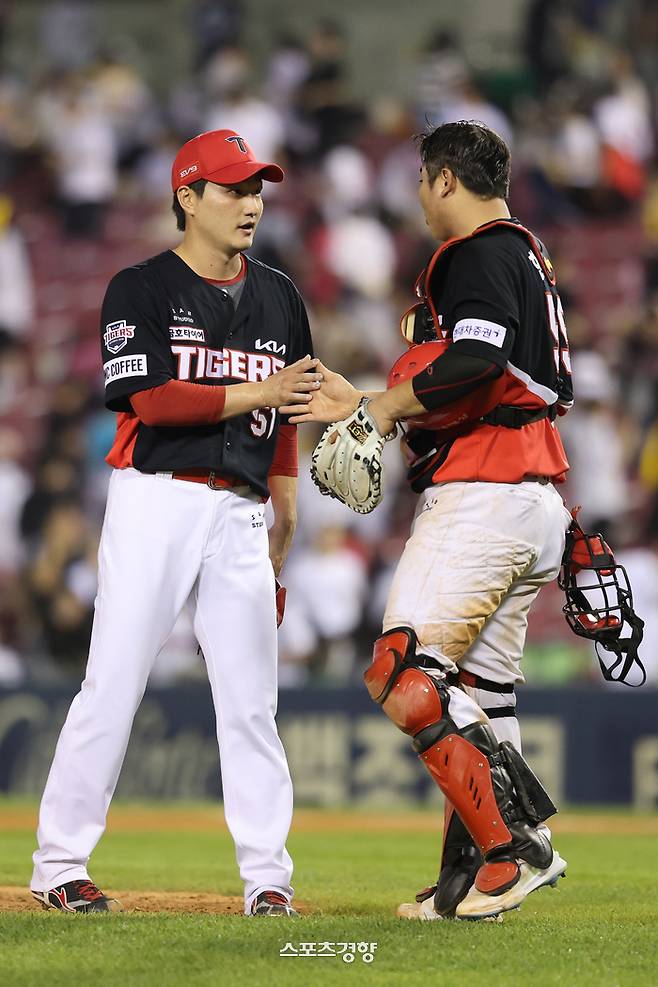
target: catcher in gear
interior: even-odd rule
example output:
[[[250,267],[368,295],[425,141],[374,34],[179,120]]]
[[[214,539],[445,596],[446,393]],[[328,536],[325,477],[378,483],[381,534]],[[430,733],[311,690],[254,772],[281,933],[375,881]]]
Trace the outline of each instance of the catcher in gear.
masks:
[[[420,759],[446,798],[443,846],[438,880],[397,912],[403,917],[425,919],[494,917],[519,906],[532,890],[555,884],[567,865],[552,846],[545,822],[556,809],[523,758],[515,705],[529,609],[541,586],[557,576],[571,519],[554,485],[564,480],[568,464],[555,422],[572,404],[568,341],[553,268],[541,243],[512,216],[507,206],[511,156],[502,138],[481,124],[463,121],[440,126],[420,138],[420,200],[430,232],[441,244],[416,282],[417,303],[403,316],[401,329],[409,350],[392,370],[387,391],[366,395],[320,364],[323,383],[303,412],[291,410],[293,422],[332,422],[313,455],[315,483],[357,511],[373,509],[382,497],[381,449],[401,421],[409,482],[420,497],[411,533],[395,573],[382,626],[365,679],[370,694],[399,729],[408,734]]]

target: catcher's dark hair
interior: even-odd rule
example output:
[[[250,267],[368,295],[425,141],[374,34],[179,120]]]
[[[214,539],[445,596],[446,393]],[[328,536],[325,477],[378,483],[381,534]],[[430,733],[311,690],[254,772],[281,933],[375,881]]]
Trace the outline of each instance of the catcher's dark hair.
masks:
[[[504,140],[496,133],[481,123],[463,120],[444,124],[416,136],[422,164],[426,169],[430,184],[434,183],[442,168],[449,168],[465,188],[484,199],[507,198],[509,194],[511,163],[510,151]]]
[[[186,214],[179,201],[177,196],[177,192],[173,193],[172,210],[176,218],[177,228],[180,231],[184,231],[186,227]],[[204,192],[207,181],[206,179],[199,179],[187,186],[198,195],[199,198],[203,197]]]

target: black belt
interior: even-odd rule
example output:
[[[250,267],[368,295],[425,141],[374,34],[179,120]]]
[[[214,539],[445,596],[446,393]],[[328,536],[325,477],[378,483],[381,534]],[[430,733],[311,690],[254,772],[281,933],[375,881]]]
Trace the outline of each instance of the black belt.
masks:
[[[533,410],[517,406],[499,405],[481,419],[484,423],[515,429],[519,429],[527,425],[547,418],[553,422],[557,416],[557,403],[538,410]]]

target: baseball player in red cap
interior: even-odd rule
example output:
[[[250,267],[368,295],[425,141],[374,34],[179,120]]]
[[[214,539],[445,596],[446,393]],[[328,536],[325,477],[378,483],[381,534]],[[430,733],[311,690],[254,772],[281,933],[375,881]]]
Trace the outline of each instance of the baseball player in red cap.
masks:
[[[277,660],[275,585],[294,531],[297,463],[296,428],[277,412],[283,406],[299,409],[320,385],[305,308],[296,287],[286,276],[247,256],[263,210],[262,181],[280,182],[284,175],[279,165],[257,161],[244,137],[226,129],[196,136],[179,151],[172,168],[173,207],[183,239],[177,247],[120,272],[110,281],[101,312],[101,339],[107,408],[117,413],[116,439],[106,460],[113,468],[99,552],[99,586],[86,676],[62,729],[41,805],[31,890],[44,907],[85,912],[115,910],[120,906],[91,883],[86,865],[104,830],[108,807],[118,779],[135,715],[156,657],[187,600],[193,600],[195,631],[206,661],[216,714],[225,813],[245,888],[245,913],[253,915],[292,915],[291,860],[285,845],[292,817],[292,787],[285,754],[276,730]],[[264,518],[264,503],[271,496],[275,521],[268,533]]]

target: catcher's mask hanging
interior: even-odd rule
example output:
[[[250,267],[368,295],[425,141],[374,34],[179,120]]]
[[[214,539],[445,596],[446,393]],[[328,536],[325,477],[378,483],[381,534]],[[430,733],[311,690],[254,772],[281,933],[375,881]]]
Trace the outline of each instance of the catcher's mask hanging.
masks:
[[[594,641],[597,655],[603,676],[606,680],[618,682],[634,687],[643,685],[646,680],[646,672],[637,651],[643,636],[644,621],[633,611],[632,591],[625,568],[616,562],[612,551],[600,533],[586,534],[576,520],[577,508],[572,512],[573,520],[567,533],[566,544],[557,583],[567,596],[563,611],[571,628],[577,635]],[[626,682],[628,675],[634,665],[638,666],[642,677],[639,683]],[[615,659],[610,665],[604,664],[599,647],[612,653]],[[630,633],[622,636],[625,627]]]

